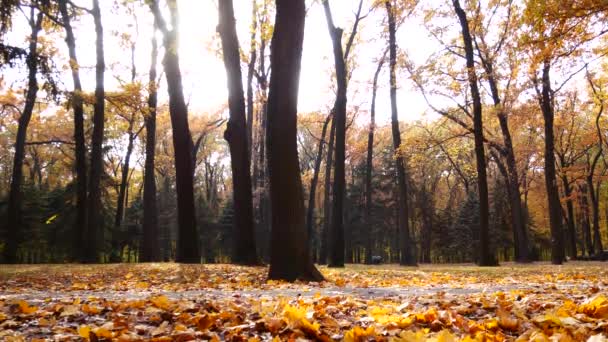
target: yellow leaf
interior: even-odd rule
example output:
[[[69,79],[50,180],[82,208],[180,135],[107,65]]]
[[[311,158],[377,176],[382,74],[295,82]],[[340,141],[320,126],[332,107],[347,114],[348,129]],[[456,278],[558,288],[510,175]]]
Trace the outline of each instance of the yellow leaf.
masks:
[[[29,304],[25,301],[22,300],[18,302],[18,303],[20,311],[25,314],[31,314],[37,311],[39,309],[35,306],[29,306]]]
[[[579,307],[578,311],[587,315],[591,317],[601,319],[608,318],[608,299],[603,295],[598,295],[593,298],[589,300],[584,303]]]
[[[77,331],[79,336],[86,339],[89,339],[90,334],[91,330],[90,327],[89,327],[85,325],[82,325],[78,327]]]
[[[358,326],[357,326],[352,329],[348,331],[344,334],[344,341],[347,342],[355,342],[368,340],[369,338],[373,338],[375,335],[375,330],[373,326],[369,326],[368,328],[364,329]]]
[[[170,308],[171,307],[171,303],[167,297],[163,295],[162,295],[150,298],[150,300],[154,306],[161,309],[166,310]]]
[[[143,282],[140,282],[136,283],[135,288],[138,289],[146,289],[150,287],[149,283],[145,282],[141,281]]]
[[[82,307],[82,311],[87,314],[91,315],[95,315],[99,313],[101,310],[97,307],[91,305],[85,304]]]

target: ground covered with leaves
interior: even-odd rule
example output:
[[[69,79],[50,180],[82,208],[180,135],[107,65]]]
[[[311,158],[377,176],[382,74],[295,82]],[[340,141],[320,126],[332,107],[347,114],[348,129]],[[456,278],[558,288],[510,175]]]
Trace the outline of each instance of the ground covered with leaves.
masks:
[[[480,268],[469,265],[422,266],[418,268],[403,268],[395,266],[350,266],[344,269],[320,269],[328,280],[321,283],[285,283],[265,280],[267,269],[263,267],[242,267],[230,265],[188,265],[164,264],[0,266],[0,340],[13,341],[185,341],[196,340],[265,341],[269,340],[422,341],[608,341],[608,270],[606,263],[572,262],[561,267],[544,264],[520,265],[506,264],[497,268]]]

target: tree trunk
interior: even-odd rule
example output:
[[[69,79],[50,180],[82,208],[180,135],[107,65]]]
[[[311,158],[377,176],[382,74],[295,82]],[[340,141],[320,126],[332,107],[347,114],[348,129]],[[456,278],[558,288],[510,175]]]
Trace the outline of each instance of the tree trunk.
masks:
[[[272,219],[271,252],[269,279],[278,279],[292,281],[298,279],[320,281],[323,277],[313,264],[310,257],[306,227],[302,187],[297,146],[297,111],[298,93],[305,19],[305,0],[276,0],[276,9],[275,26],[271,46],[271,66],[272,70],[268,103],[268,158]]]
[[[332,170],[334,149],[335,127],[335,121],[333,118],[330,131],[325,167],[324,192],[324,204],[323,225],[321,235],[321,242],[319,259],[319,263],[327,263],[329,254],[330,244],[329,240],[331,223],[331,203],[330,196],[331,192]]]
[[[30,19],[31,35],[29,41],[29,50],[26,58],[26,62],[28,70],[28,83],[24,107],[19,118],[16,140],[14,146],[15,150],[13,160],[13,166],[8,200],[6,240],[4,252],[4,263],[16,263],[18,246],[20,239],[20,231],[22,223],[22,201],[23,161],[25,154],[25,144],[27,136],[27,130],[33,111],[39,86],[36,77],[38,69],[38,57],[37,53],[38,41],[38,34],[41,29],[43,16],[40,11],[36,16],[33,6],[30,11]]]
[[[321,136],[319,143],[317,154],[315,161],[314,168],[313,177],[311,181],[309,195],[306,220],[307,229],[309,240],[309,244],[311,247],[316,245],[316,239],[313,227],[314,225],[314,213],[315,207],[316,191],[320,170],[321,163],[323,154],[323,149],[325,142],[325,138],[328,125],[331,119],[332,115],[330,113],[327,117],[323,125]],[[313,250],[317,250],[314,247]]]
[[[573,201],[572,202],[571,195],[572,190],[570,186],[569,181],[565,174],[561,177],[564,189],[564,193],[566,197],[567,215],[568,237],[568,244],[570,256],[573,261],[577,258],[576,233]]]
[[[479,266],[493,266],[497,265],[494,254],[491,250],[489,236],[489,216],[488,191],[483,130],[482,105],[478,85],[478,81],[475,69],[474,53],[468,20],[465,12],[460,5],[459,0],[452,0],[453,5],[460,22],[462,37],[465,49],[466,62],[469,84],[473,101],[473,111],[475,150],[478,182],[478,192],[480,209]]]
[[[373,245],[371,216],[372,200],[373,191],[372,186],[373,156],[373,150],[375,127],[375,121],[376,101],[378,80],[385,58],[384,54],[379,61],[374,75],[372,89],[372,98],[370,112],[370,123],[368,131],[367,156],[366,163],[365,194],[366,205],[365,208],[365,225],[364,229],[365,233],[365,264],[372,264],[372,251]]]
[[[391,117],[392,137],[395,156],[396,169],[398,181],[399,235],[400,265],[417,265],[415,247],[410,236],[408,196],[407,180],[405,166],[405,161],[402,154],[399,150],[401,145],[401,139],[398,116],[397,99],[396,66],[397,62],[396,49],[396,32],[395,15],[392,8],[391,0],[386,0],[385,4],[388,16],[389,34],[390,86],[391,110]]]
[[[590,256],[594,255],[595,253],[594,247],[592,242],[591,227],[589,219],[590,215],[589,211],[589,207],[587,189],[587,185],[585,184],[580,185],[581,197],[581,217],[582,221],[583,243],[583,247],[586,247],[587,255]],[[583,253],[584,256],[584,250]]]
[[[184,99],[181,74],[178,55],[177,8],[175,1],[170,1],[174,4],[169,6],[171,13],[172,31],[168,30],[159,8],[157,0],[150,2],[150,6],[155,18],[156,25],[163,33],[163,41],[165,48],[163,63],[169,98],[169,110],[171,119],[173,143],[175,156],[176,185],[178,216],[178,229],[176,261],[182,263],[200,263],[199,240],[196,224],[193,186],[194,170],[192,155],[193,144],[188,122],[188,110]]]
[[[519,178],[510,131],[508,124],[508,120],[505,113],[500,113],[498,116],[505,147],[506,161],[508,173],[508,183],[510,199],[511,218],[513,225],[514,241],[516,244],[516,261],[524,263],[530,262],[529,250],[528,233],[524,221],[521,199],[521,194],[519,186]]]
[[[253,84],[253,80],[257,56],[256,46],[257,18],[257,7],[256,0],[252,0],[252,16],[251,14],[252,23],[250,41],[250,54],[248,66],[247,81],[247,135],[248,157],[251,165],[253,152],[253,127],[254,105]],[[254,177],[252,186],[255,188],[255,179]]]
[[[87,195],[87,178],[86,155],[86,149],[84,127],[84,114],[81,83],[77,56],[76,52],[75,37],[72,29],[71,22],[67,7],[67,0],[60,0],[58,3],[62,18],[64,28],[66,32],[66,41],[68,48],[70,62],[70,66],[74,88],[71,101],[73,110],[74,124],[75,157],[76,209],[76,218],[73,230],[73,247],[74,253],[72,257],[75,260],[84,261],[84,255],[85,231],[87,224],[87,205],[86,201]]]
[[[155,173],[156,122],[157,102],[157,86],[156,82],[157,72],[156,68],[158,52],[156,38],[152,37],[152,45],[151,62],[149,76],[148,116],[145,118],[146,132],[145,161],[144,178],[143,218],[142,251],[140,259],[143,262],[150,262],[161,261],[160,253],[157,205]]]
[[[343,217],[345,185],[345,142],[346,120],[346,107],[347,101],[346,90],[346,69],[342,47],[342,36],[343,30],[334,26],[331,12],[328,0],[324,0],[323,4],[329,32],[332,41],[334,60],[336,72],[337,92],[333,110],[334,110],[335,125],[335,151],[334,170],[332,224],[330,234],[331,247],[329,255],[328,267],[343,267],[345,249]]]
[[[594,186],[592,173],[586,179],[589,190],[589,196],[591,201],[592,217],[593,241],[593,248],[597,255],[601,255],[603,251],[603,245],[602,245],[599,222],[599,200],[596,194],[596,187]]]
[[[563,233],[561,227],[561,207],[558,190],[556,176],[554,148],[554,136],[553,125],[554,119],[553,96],[550,81],[550,62],[544,60],[542,74],[542,93],[540,103],[544,119],[545,141],[544,162],[545,172],[545,184],[547,193],[550,224],[552,249],[551,258],[553,264],[562,264],[564,259]]]
[[[92,14],[94,19],[96,36],[96,67],[95,72],[96,78],[95,99],[93,119],[93,129],[91,145],[89,185],[89,192],[87,200],[87,212],[88,216],[86,237],[85,242],[85,256],[84,261],[88,263],[94,263],[98,261],[98,253],[103,232],[102,219],[101,183],[101,179],[103,172],[103,150],[105,111],[105,97],[104,82],[105,64],[103,38],[103,28],[101,18],[101,14],[98,0],[93,0],[93,7]]]
[[[240,66],[239,44],[236,29],[236,25],[232,0],[219,0],[219,22],[218,29],[221,38],[224,63],[228,77],[229,103],[230,118],[223,136],[229,144],[233,179],[234,221],[234,244],[232,256],[234,263],[251,265],[258,264],[255,244],[252,197],[252,186],[250,168],[250,160],[248,142],[250,135],[246,122],[246,112],[245,101],[242,84],[242,76]]]

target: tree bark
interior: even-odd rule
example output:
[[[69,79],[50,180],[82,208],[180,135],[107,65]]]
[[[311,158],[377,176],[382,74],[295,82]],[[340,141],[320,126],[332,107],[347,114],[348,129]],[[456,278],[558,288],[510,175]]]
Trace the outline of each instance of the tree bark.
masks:
[[[564,173],[561,177],[564,190],[564,194],[566,197],[567,217],[568,237],[568,244],[570,256],[572,260],[576,260],[577,256],[576,235],[574,209],[573,202],[571,198],[572,190],[567,176]]]
[[[325,138],[328,125],[331,119],[332,115],[330,113],[327,117],[323,125],[322,131],[314,166],[313,177],[311,181],[309,195],[306,220],[307,229],[309,240],[309,244],[311,247],[315,246],[316,240],[313,227],[314,225],[314,213],[315,207],[316,191],[320,170],[321,163],[323,154],[323,149],[325,142]],[[314,247],[312,250],[316,250]]]
[[[42,25],[42,13],[35,14],[35,9],[32,7],[30,11],[30,16],[29,20],[31,31],[29,42],[29,50],[26,58],[26,62],[28,70],[28,83],[24,107],[19,118],[16,140],[14,145],[15,151],[13,158],[13,166],[8,201],[6,241],[4,252],[4,263],[16,263],[18,247],[20,240],[20,231],[22,223],[22,199],[23,195],[21,186],[23,181],[23,161],[25,154],[25,144],[27,136],[27,130],[33,111],[36,100],[37,93],[39,88],[36,76],[38,69],[38,55],[37,51],[38,43],[38,35]]]
[[[269,279],[278,279],[292,281],[297,279],[321,281],[323,277],[312,263],[307,243],[308,238],[306,229],[302,187],[297,146],[297,111],[298,93],[305,19],[305,0],[276,0],[276,9],[275,26],[271,46],[271,66],[272,70],[268,103],[268,159],[272,216],[271,253]]]
[[[140,261],[145,262],[150,262],[161,261],[160,253],[157,204],[155,174],[156,121],[157,105],[157,82],[156,84],[157,71],[156,67],[158,51],[156,38],[152,37],[152,47],[151,60],[148,85],[149,90],[148,103],[148,114],[145,119],[146,131],[145,161],[144,178],[143,219],[142,250]]]
[[[458,0],[452,0],[453,5],[461,26],[462,37],[465,49],[466,63],[469,85],[473,102],[473,111],[475,150],[477,171],[479,204],[480,208],[479,266],[494,266],[498,264],[490,248],[489,231],[489,216],[488,191],[484,142],[483,129],[482,106],[475,66],[473,46],[467,17]]]
[[[105,64],[103,38],[103,29],[101,17],[101,13],[98,0],[93,0],[93,8],[91,12],[94,18],[96,38],[96,62],[95,75],[96,79],[95,100],[93,118],[93,129],[91,146],[89,184],[88,188],[89,192],[87,200],[87,212],[88,216],[86,237],[85,242],[85,254],[84,261],[88,263],[94,263],[98,261],[98,253],[100,245],[100,239],[103,233],[102,218],[101,185],[101,179],[103,172],[103,148],[105,116],[105,95],[104,84]]]
[[[331,250],[330,248],[328,267],[344,267],[344,249],[345,245],[344,236],[343,216],[345,185],[345,144],[347,91],[346,76],[346,69],[343,50],[342,49],[342,36],[343,30],[334,26],[331,12],[328,0],[324,0],[323,4],[329,32],[332,42],[334,59],[336,74],[337,90],[336,99],[333,107],[335,123],[335,151],[334,168],[332,224],[330,232]]]
[[[250,160],[248,142],[250,135],[246,122],[246,112],[245,101],[242,84],[242,76],[240,66],[239,44],[236,29],[236,25],[232,0],[219,0],[219,22],[218,29],[221,38],[224,63],[228,77],[229,103],[230,116],[224,136],[229,145],[233,180],[234,222],[234,244],[232,256],[234,262],[240,264],[253,265],[258,263],[255,244],[252,196],[252,185],[250,169]]]
[[[59,0],[58,4],[62,17],[63,26],[65,30],[70,62],[70,66],[74,88],[71,101],[72,105],[74,121],[75,161],[76,205],[76,218],[73,230],[73,247],[74,253],[72,257],[75,260],[84,261],[84,250],[85,234],[87,223],[87,180],[86,149],[84,127],[84,114],[81,83],[77,56],[75,39],[67,6],[67,0]]]
[[[253,84],[253,80],[257,56],[256,44],[257,20],[257,5],[256,0],[252,0],[252,16],[251,14],[252,23],[250,41],[250,54],[248,66],[247,81],[247,136],[248,156],[251,165],[253,152],[253,127],[254,105]],[[253,186],[255,189],[255,177],[253,181],[254,182]]]
[[[545,183],[547,194],[550,224],[552,249],[551,258],[553,264],[562,264],[564,260],[564,256],[563,235],[561,225],[561,207],[558,190],[556,176],[554,148],[554,119],[553,96],[550,81],[550,61],[543,61],[542,78],[542,92],[540,100],[540,105],[544,120],[545,142],[545,154],[544,158],[545,176]]]
[[[165,48],[163,63],[169,98],[169,110],[171,119],[173,144],[175,156],[176,181],[178,216],[178,231],[176,261],[182,263],[200,263],[199,240],[196,224],[193,186],[194,180],[194,167],[192,157],[193,144],[188,121],[188,110],[184,98],[178,52],[178,34],[177,30],[178,22],[177,4],[175,0],[168,0],[171,17],[172,30],[168,29],[160,11],[158,0],[150,1],[150,7],[155,18],[155,23],[163,34],[163,41]]]
[[[389,29],[390,92],[391,104],[391,119],[392,137],[395,156],[396,169],[398,181],[398,186],[399,234],[400,264],[413,266],[417,265],[415,247],[410,237],[408,194],[408,189],[405,165],[405,161],[402,154],[399,150],[401,145],[401,139],[398,116],[396,72],[397,56],[395,15],[392,8],[391,0],[386,0],[385,4],[387,12]]]
[[[588,195],[587,192],[588,191],[586,183],[580,185],[581,197],[582,224],[583,238],[583,246],[586,247],[587,255],[592,257],[595,253],[594,247],[592,242],[591,225],[589,221],[590,214],[589,211]]]
[[[372,264],[372,255],[373,241],[371,229],[372,229],[371,214],[373,189],[372,188],[373,156],[373,150],[375,127],[376,101],[378,80],[385,58],[386,52],[379,61],[374,75],[372,89],[372,98],[370,112],[370,123],[368,131],[367,153],[366,166],[365,191],[365,198],[366,202],[365,211],[365,264]]]
[[[331,192],[333,158],[334,151],[335,127],[335,121],[333,118],[330,128],[328,147],[325,166],[324,193],[324,204],[323,225],[321,235],[321,242],[319,259],[319,263],[327,263],[329,254],[330,244],[329,237],[331,225],[331,200],[330,196]]]

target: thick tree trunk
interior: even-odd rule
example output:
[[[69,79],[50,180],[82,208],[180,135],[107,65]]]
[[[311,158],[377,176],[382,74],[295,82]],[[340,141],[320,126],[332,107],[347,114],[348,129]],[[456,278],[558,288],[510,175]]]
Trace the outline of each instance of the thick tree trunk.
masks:
[[[148,114],[145,119],[146,131],[145,162],[144,178],[143,219],[142,250],[140,261],[145,262],[161,261],[160,254],[158,220],[156,190],[155,171],[156,124],[157,100],[157,82],[156,84],[157,71],[156,67],[158,54],[156,38],[152,38],[152,44],[151,63],[150,67],[149,78]]]
[[[218,29],[221,38],[224,63],[228,77],[229,103],[230,118],[224,136],[230,146],[231,164],[233,179],[234,221],[234,243],[232,257],[234,263],[250,265],[258,264],[255,244],[252,197],[252,188],[248,140],[251,136],[246,123],[246,112],[245,101],[242,84],[242,76],[240,66],[239,44],[236,29],[236,25],[232,0],[219,0],[219,22]]]
[[[321,242],[319,259],[319,263],[327,263],[330,248],[331,248],[329,239],[331,226],[331,196],[332,170],[334,150],[335,128],[335,121],[333,118],[330,128],[328,147],[325,165],[324,194],[324,206],[323,223],[321,235]]]
[[[326,133],[327,132],[327,128],[332,116],[330,113],[327,117],[323,125],[322,131],[314,166],[313,177],[311,181],[309,195],[307,211],[306,222],[309,241],[309,245],[313,251],[316,251],[316,243],[317,238],[313,229],[314,223],[314,216],[315,206],[316,192],[322,159]],[[313,259],[316,259],[316,255],[313,255]]]
[[[176,261],[182,263],[200,263],[199,236],[197,232],[193,189],[194,177],[194,167],[192,157],[193,144],[188,121],[188,110],[184,98],[178,52],[177,9],[175,2],[170,6],[171,14],[172,30],[168,30],[159,8],[157,0],[150,2],[150,6],[155,18],[156,25],[163,33],[163,41],[165,48],[163,63],[169,98],[169,110],[171,119],[173,143],[175,156],[176,186],[178,214],[178,231]]]
[[[415,247],[410,235],[409,218],[408,189],[405,165],[405,161],[402,154],[399,150],[401,145],[401,139],[398,116],[397,99],[396,67],[397,61],[396,50],[396,30],[395,15],[392,8],[391,0],[386,0],[385,4],[388,18],[389,30],[390,89],[391,107],[391,120],[392,136],[395,158],[398,185],[399,229],[399,239],[400,261],[400,265],[417,265]]]
[[[38,69],[38,57],[37,53],[38,41],[38,34],[41,29],[43,16],[40,11],[36,16],[34,8],[30,9],[30,17],[31,35],[29,41],[29,50],[26,58],[26,62],[28,70],[28,83],[24,107],[19,118],[16,140],[14,146],[15,150],[13,158],[13,166],[9,193],[6,238],[6,242],[4,252],[4,263],[16,263],[18,246],[20,239],[20,231],[22,223],[22,198],[23,196],[21,187],[23,179],[23,161],[25,154],[25,144],[27,136],[27,130],[33,111],[39,86],[36,77]]]
[[[371,213],[373,192],[372,185],[373,159],[373,150],[375,127],[375,121],[376,101],[378,80],[385,58],[384,54],[379,61],[374,75],[372,89],[372,98],[370,112],[370,123],[368,131],[367,153],[366,164],[365,193],[365,198],[366,202],[365,211],[365,263],[370,265],[372,262],[372,250],[373,246]]]
[[[569,181],[565,174],[561,176],[561,177],[566,198],[567,214],[568,240],[568,244],[570,256],[572,260],[575,260],[577,257],[576,234],[574,210],[573,202],[571,198],[572,190],[570,186]]]
[[[544,119],[545,143],[544,164],[545,170],[545,184],[547,193],[550,224],[552,249],[551,258],[553,264],[562,264],[564,260],[563,234],[561,226],[561,207],[558,190],[556,176],[554,148],[554,129],[553,125],[554,119],[553,98],[550,81],[550,62],[546,60],[543,64],[542,77],[542,93],[540,101],[542,111]]]
[[[268,103],[268,159],[272,216],[271,254],[269,279],[279,279],[293,281],[297,279],[318,281],[324,278],[312,263],[307,243],[308,239],[305,222],[303,195],[297,147],[297,111],[298,93],[304,31],[305,11],[304,0],[276,0],[276,9],[275,26],[271,46],[271,66],[272,70]]]
[[[483,131],[482,105],[478,85],[478,81],[475,69],[474,53],[473,49],[472,38],[469,29],[469,24],[465,12],[460,5],[459,0],[452,0],[453,5],[461,26],[462,37],[465,49],[466,63],[469,85],[473,102],[473,116],[476,163],[477,168],[478,192],[480,209],[479,266],[494,266],[498,264],[493,253],[492,254],[489,237],[489,217],[488,190],[486,170],[486,164]]]
[[[104,84],[105,64],[103,38],[103,28],[101,18],[101,14],[98,0],[93,0],[93,6],[92,13],[95,25],[96,41],[96,67],[95,72],[96,78],[95,99],[93,119],[93,129],[91,145],[90,168],[87,204],[87,229],[85,241],[85,254],[84,261],[88,263],[93,263],[98,261],[98,253],[103,232],[102,219],[101,183],[101,179],[103,172],[103,150],[105,111],[105,95]]]
[[[86,155],[86,149],[84,127],[84,114],[81,83],[76,49],[75,39],[67,6],[67,0],[59,0],[58,3],[62,18],[64,28],[66,32],[66,41],[68,48],[70,62],[70,66],[74,88],[71,101],[72,105],[74,121],[75,161],[76,205],[76,218],[73,230],[73,259],[83,261],[84,259],[84,250],[85,234],[87,223],[87,178]]]
[[[332,224],[330,234],[331,245],[328,264],[329,267],[343,267],[345,248],[343,217],[345,185],[345,144],[347,91],[346,74],[346,69],[342,47],[342,36],[343,30],[334,26],[331,12],[328,0],[324,0],[323,3],[330,37],[332,41],[334,59],[336,74],[337,90],[336,99],[333,107],[335,123],[335,153],[334,168]]]

